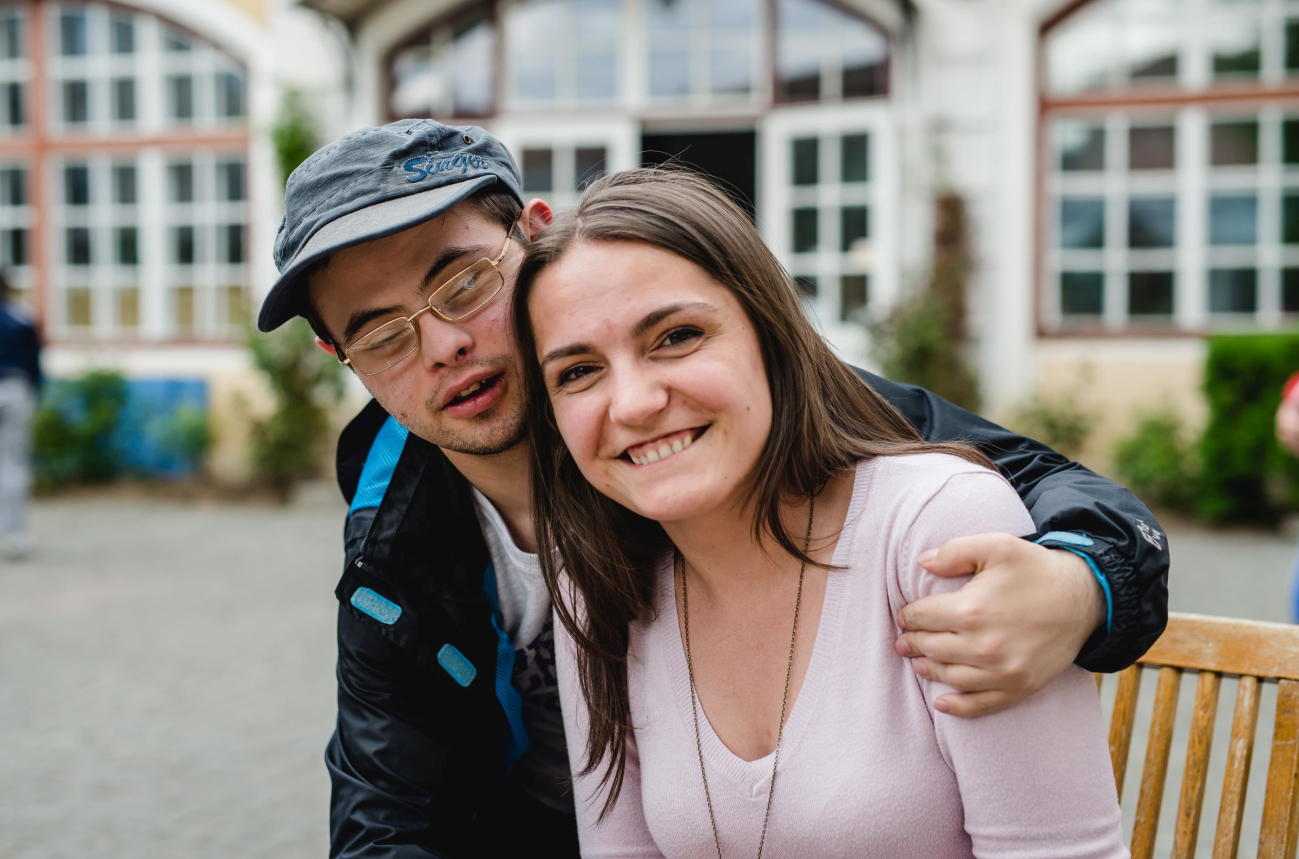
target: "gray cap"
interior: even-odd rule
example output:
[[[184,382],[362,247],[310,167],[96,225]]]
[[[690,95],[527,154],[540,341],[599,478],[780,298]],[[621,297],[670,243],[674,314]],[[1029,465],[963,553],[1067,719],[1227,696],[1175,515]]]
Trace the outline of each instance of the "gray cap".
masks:
[[[406,119],[379,127],[368,127],[352,133],[313,153],[288,179],[285,196],[285,214],[274,244],[274,260],[280,274],[262,304],[257,325],[262,332],[272,331],[296,315],[304,315],[306,298],[299,274],[311,264],[341,249],[391,235],[439,216],[479,190],[497,182],[522,202],[521,180],[518,169],[506,148],[486,131],[475,126],[447,126],[432,120]]]

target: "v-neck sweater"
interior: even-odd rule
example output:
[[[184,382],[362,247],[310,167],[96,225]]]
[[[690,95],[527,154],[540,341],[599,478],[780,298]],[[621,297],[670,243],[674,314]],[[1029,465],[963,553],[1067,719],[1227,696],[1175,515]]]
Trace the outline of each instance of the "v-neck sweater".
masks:
[[[806,676],[786,722],[764,853],[767,857],[1052,857],[1056,859],[1114,859],[1129,856],[1121,841],[1120,816],[1096,686],[1087,672],[1072,666],[1045,689],[1003,712],[972,720],[934,712],[932,701],[951,688],[917,676],[893,648],[897,610],[921,596],[958,589],[968,578],[935,577],[918,565],[917,556],[956,537],[992,532],[1025,535],[1036,530],[1019,497],[1002,476],[947,454],[877,457],[858,466],[848,513],[836,548]],[[674,569],[669,556],[655,570],[658,586],[654,610],[631,626],[627,669],[633,724],[622,791],[610,816],[596,824],[606,794],[599,784],[605,768],[573,782],[583,857],[698,859],[716,856],[695,743],[689,678],[676,610]],[[757,851],[772,773],[772,753],[751,762],[736,756],[718,737],[700,706],[698,735],[724,857],[752,857]],[[572,640],[556,622],[556,662],[571,763],[584,763],[587,728]]]

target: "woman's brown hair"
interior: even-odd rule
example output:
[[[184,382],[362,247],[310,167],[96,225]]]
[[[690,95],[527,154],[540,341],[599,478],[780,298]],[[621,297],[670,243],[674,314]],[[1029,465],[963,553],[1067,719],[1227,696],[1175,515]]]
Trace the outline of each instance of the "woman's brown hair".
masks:
[[[608,175],[589,186],[575,208],[560,214],[528,248],[520,269],[513,299],[515,329],[522,357],[526,407],[532,435],[531,487],[537,546],[545,581],[561,622],[576,642],[581,689],[590,719],[583,777],[609,759],[600,784],[609,788],[601,818],[612,808],[622,786],[631,721],[626,666],[630,622],[644,618],[653,605],[654,569],[672,546],[660,526],[602,495],[585,480],[560,436],[537,358],[528,305],[537,276],[577,243],[627,241],[658,247],[692,263],[734,294],[755,328],[772,397],[772,426],[750,481],[755,540],[767,535],[794,558],[809,561],[784,525],[780,508],[817,494],[829,480],[876,456],[942,451],[990,467],[986,458],[970,447],[926,444],[914,428],[833,352],[806,317],[795,285],[742,211],[706,179],[679,169],[651,168]],[[567,576],[569,588],[561,588],[561,573]]]

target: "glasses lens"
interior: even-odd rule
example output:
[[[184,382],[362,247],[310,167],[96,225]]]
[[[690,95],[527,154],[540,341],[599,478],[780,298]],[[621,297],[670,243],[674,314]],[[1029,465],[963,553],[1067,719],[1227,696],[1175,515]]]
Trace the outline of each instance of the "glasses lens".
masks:
[[[365,375],[374,375],[396,364],[416,349],[418,340],[415,330],[406,319],[392,321],[362,337],[348,349],[348,354],[357,370]]]
[[[434,308],[447,319],[455,320],[466,316],[481,307],[493,298],[500,290],[503,284],[503,279],[495,267],[488,260],[480,260],[444,285],[439,291],[434,300]]]

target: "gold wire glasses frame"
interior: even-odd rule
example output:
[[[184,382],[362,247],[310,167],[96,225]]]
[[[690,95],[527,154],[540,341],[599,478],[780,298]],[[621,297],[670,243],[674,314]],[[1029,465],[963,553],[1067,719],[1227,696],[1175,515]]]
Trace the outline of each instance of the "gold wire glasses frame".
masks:
[[[469,316],[490,302],[503,289],[504,279],[499,266],[509,246],[516,224],[512,224],[499,254],[493,259],[482,258],[446,281],[430,294],[427,305],[410,316],[391,320],[359,337],[346,347],[340,347],[338,357],[341,364],[351,366],[361,375],[372,376],[381,373],[401,362],[420,347],[420,333],[416,321],[420,315],[431,311],[447,322],[454,322]]]

